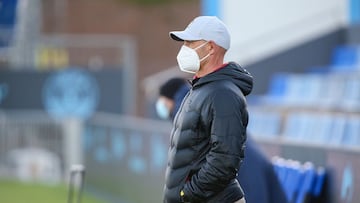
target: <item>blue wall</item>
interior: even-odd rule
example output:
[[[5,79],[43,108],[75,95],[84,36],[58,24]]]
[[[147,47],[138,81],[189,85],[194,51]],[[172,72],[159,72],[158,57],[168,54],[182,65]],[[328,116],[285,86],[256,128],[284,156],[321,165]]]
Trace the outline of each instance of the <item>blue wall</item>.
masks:
[[[221,1],[219,0],[202,0],[201,3],[201,15],[216,16],[220,18],[222,17],[221,12]]]
[[[349,5],[349,19],[351,24],[360,24],[360,0],[350,0]]]

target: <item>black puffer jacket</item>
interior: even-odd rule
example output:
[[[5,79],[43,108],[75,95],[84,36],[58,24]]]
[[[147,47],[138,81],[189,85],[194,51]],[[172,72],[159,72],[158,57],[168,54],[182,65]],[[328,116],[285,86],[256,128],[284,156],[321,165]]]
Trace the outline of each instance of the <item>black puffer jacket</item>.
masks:
[[[252,89],[253,80],[251,75],[244,69],[235,63],[231,62],[224,67],[199,79],[194,81],[191,89],[185,97],[174,121],[174,126],[171,133],[170,144],[168,155],[168,163],[165,176],[164,199],[164,203],[176,203],[181,202],[180,197],[180,190],[183,189],[186,197],[193,203],[197,202],[220,203],[232,203],[244,196],[242,190],[236,179],[238,169],[244,157],[244,143],[246,139],[246,127],[248,123],[248,114],[244,95],[248,95]]]

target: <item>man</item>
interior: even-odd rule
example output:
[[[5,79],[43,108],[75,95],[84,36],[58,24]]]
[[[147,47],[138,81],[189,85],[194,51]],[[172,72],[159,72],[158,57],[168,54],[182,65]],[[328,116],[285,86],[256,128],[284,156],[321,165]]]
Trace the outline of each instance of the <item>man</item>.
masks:
[[[194,77],[191,88],[185,97],[174,120],[174,125],[171,133],[167,167],[165,176],[164,197],[164,202],[168,203],[189,202],[194,203],[198,202],[219,203],[241,203],[245,202],[244,194],[236,178],[240,164],[244,157],[244,144],[246,140],[246,129],[248,122],[248,115],[245,98],[251,91],[253,82],[252,76],[244,69],[234,62],[224,63],[224,56],[230,45],[230,36],[226,27],[217,17],[209,16],[201,16],[194,19],[184,31],[174,31],[169,33],[171,38],[184,43],[179,52],[177,58],[179,67],[182,71],[194,73]]]
[[[256,142],[249,136],[247,136],[245,152],[246,155],[239,171],[237,179],[241,185],[246,195],[246,203],[286,203],[288,202],[282,187],[272,165],[270,161],[260,149]],[[159,117],[163,119],[168,119],[172,121],[174,120],[174,116],[178,110],[183,99],[190,88],[186,79],[175,77],[168,80],[160,86],[159,92],[159,96],[156,103],[156,110]]]

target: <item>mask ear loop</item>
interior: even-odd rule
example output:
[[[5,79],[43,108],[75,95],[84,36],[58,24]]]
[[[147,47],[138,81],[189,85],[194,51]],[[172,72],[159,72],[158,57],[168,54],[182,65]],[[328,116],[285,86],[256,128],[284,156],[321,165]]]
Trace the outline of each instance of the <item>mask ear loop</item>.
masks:
[[[210,53],[209,53],[201,59],[200,58],[200,62],[201,62],[210,56]]]
[[[206,42],[202,44],[195,48],[193,49],[196,50],[202,47],[208,43],[210,41],[206,41]]]
[[[208,43],[210,42],[208,41],[206,41],[206,42],[195,48],[193,49],[196,50],[202,47]],[[210,56],[210,53],[209,53],[201,59],[199,61],[201,62]]]

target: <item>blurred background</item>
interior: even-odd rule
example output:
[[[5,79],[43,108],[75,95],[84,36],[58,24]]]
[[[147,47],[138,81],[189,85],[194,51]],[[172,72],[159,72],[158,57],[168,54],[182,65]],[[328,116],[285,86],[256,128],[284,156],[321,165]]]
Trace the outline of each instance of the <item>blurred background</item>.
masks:
[[[288,171],[297,162],[297,171],[303,171],[302,166],[311,163],[319,179],[309,186],[307,193],[327,195],[326,201],[317,200],[311,202],[358,203],[360,199],[360,156],[360,0],[225,0],[4,0],[0,0],[0,202],[67,202],[69,174],[72,164],[83,164],[86,171],[83,202],[113,202],[126,203],[161,202],[164,174],[171,123],[158,119],[155,109],[159,86],[168,79],[176,76],[192,78],[178,70],[176,56],[181,44],[168,39],[168,31],[181,30],[197,15],[216,15],[227,24],[232,36],[231,47],[226,56],[226,61],[236,61],[246,68],[254,77],[255,84],[252,95],[248,97],[250,117],[248,132],[268,159],[272,161],[276,172],[288,196],[298,193],[296,188],[305,186],[303,181],[293,179]]]

